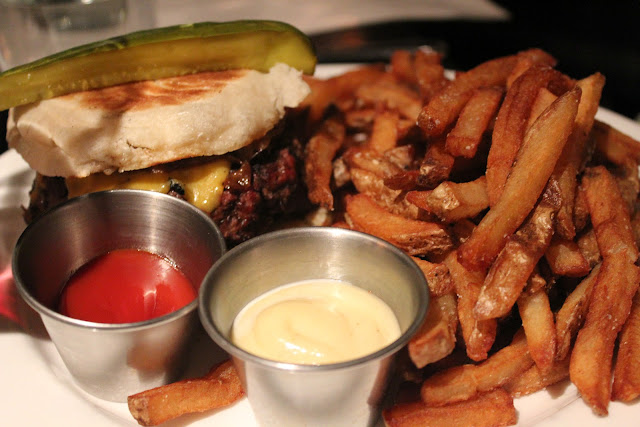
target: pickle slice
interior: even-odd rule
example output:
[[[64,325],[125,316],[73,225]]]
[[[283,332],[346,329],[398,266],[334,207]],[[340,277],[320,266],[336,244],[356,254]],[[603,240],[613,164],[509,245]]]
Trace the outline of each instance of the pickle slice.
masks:
[[[285,63],[307,74],[313,74],[316,63],[315,51],[308,37],[291,25],[275,21],[247,20],[219,23],[206,22],[140,31],[72,48],[6,71],[0,74],[0,111],[12,107],[74,92],[110,86],[135,81],[155,79],[201,72],[244,68],[267,72],[275,63]]]

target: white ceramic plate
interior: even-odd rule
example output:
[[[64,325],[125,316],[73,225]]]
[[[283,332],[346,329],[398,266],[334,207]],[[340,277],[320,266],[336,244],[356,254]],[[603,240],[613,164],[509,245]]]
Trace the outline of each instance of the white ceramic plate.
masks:
[[[89,396],[75,385],[37,318],[16,294],[9,267],[11,251],[24,226],[20,206],[25,205],[33,174],[18,154],[11,150],[0,156],[0,408],[0,425],[49,426],[94,426],[137,426],[125,404],[109,403]],[[585,426],[614,425],[618,427],[638,425],[639,403],[627,405],[615,402],[611,403],[609,417],[598,418],[578,397],[575,387],[567,382],[552,388],[514,401],[519,413],[519,426],[555,426],[578,425]],[[246,398],[231,407],[218,412],[183,417],[165,425],[169,426],[256,426],[256,422]],[[202,334],[193,356],[193,372],[201,372],[220,356],[207,338]],[[640,140],[640,125],[611,111],[601,110],[598,114],[599,119]],[[345,70],[345,66],[319,66],[317,75],[328,76]],[[8,319],[3,307],[9,306],[17,314],[21,323]]]

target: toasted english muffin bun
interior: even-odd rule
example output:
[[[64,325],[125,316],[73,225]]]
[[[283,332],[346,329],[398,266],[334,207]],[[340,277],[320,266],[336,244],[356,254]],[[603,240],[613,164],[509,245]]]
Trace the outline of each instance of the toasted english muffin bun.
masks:
[[[70,94],[10,109],[7,127],[7,139],[10,147],[16,149],[33,169],[46,176],[83,177],[93,173],[135,170],[186,158],[224,154],[238,149],[265,135],[285,115],[285,107],[295,107],[309,94],[309,87],[303,80],[300,72],[284,64],[277,64],[267,73],[250,70],[235,70],[203,73],[127,84],[101,89]]]

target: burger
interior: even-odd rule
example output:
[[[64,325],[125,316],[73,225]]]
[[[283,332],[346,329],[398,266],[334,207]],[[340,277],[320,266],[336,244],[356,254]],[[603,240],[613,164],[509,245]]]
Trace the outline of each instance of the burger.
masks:
[[[276,219],[302,212],[308,208],[302,172],[303,136],[303,113],[297,108],[310,91],[302,76],[302,71],[284,62],[275,63],[264,71],[248,68],[228,68],[126,82],[68,93],[14,106],[10,109],[7,124],[7,141],[37,173],[30,194],[29,205],[24,208],[25,221],[30,222],[60,202],[90,192],[120,188],[141,189],[166,193],[185,200],[209,214],[218,225],[229,245],[234,245],[265,231]]]

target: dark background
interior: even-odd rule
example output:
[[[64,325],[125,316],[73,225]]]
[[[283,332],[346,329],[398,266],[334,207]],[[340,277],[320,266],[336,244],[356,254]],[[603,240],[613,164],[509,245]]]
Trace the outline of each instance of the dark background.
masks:
[[[430,45],[445,54],[444,63],[448,68],[465,70],[494,57],[511,54],[531,47],[538,47],[546,50],[558,59],[558,69],[577,79],[585,77],[596,71],[602,72],[607,79],[601,102],[603,106],[633,119],[640,115],[640,85],[637,81],[640,75],[640,0],[528,1],[513,1],[499,0],[494,2],[511,12],[511,20],[502,22],[464,21],[408,21],[377,24],[331,33],[311,35],[321,63],[342,62],[370,62],[387,61],[391,52],[398,48],[414,48],[421,45]],[[5,132],[6,112],[0,112],[0,153],[6,150]]]

